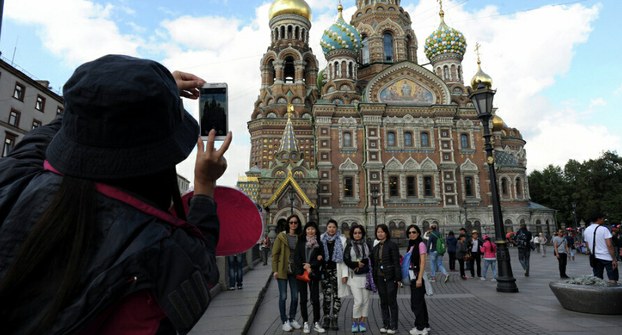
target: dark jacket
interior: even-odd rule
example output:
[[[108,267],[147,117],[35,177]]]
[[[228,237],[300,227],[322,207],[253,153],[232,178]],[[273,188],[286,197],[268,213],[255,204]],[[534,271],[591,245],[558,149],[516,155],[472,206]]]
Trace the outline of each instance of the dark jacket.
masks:
[[[313,248],[310,253],[308,262],[307,262],[306,257],[306,234],[300,237],[296,246],[294,257],[295,268],[297,273],[295,274],[302,274],[304,271],[303,265],[304,263],[309,263],[311,267],[310,279],[318,282],[321,278],[321,274],[323,269],[324,261],[324,250],[322,242],[320,240],[319,236],[317,236],[318,246],[317,248]],[[322,260],[317,260],[318,256],[322,256]]]
[[[372,261],[374,280],[380,281],[382,279],[389,281],[401,281],[400,256],[398,246],[390,240],[385,240],[383,248],[381,243],[379,243],[373,248],[372,255]],[[382,250],[382,254],[380,254],[381,248]]]
[[[456,258],[459,259],[463,259],[466,254],[468,253],[467,251],[467,247],[468,243],[466,240],[463,242],[461,242],[458,240],[456,248]]]
[[[215,250],[219,233],[219,224],[216,212],[216,205],[210,197],[198,196],[191,200],[188,218],[183,227],[174,225],[167,221],[168,213],[161,211],[162,215],[157,217],[124,202],[112,199],[97,193],[96,238],[91,242],[95,247],[87,268],[82,274],[81,281],[86,283],[84,288],[59,315],[57,320],[48,334],[76,333],[110,306],[137,292],[147,290],[154,295],[160,307],[179,333],[184,334],[190,330],[203,314],[209,302],[209,288],[217,282],[219,276],[215,258]],[[49,125],[35,129],[24,138],[6,158],[0,159],[0,279],[5,275],[8,267],[16,256],[17,250],[58,190],[62,176],[43,169],[46,147],[61,125],[58,119]],[[30,324],[19,326],[22,332],[42,318],[40,311],[54,299],[53,295],[21,302]],[[202,233],[202,237],[189,232],[197,227]]]
[[[472,239],[468,241],[467,246],[467,253],[474,254],[481,254],[480,251],[480,249],[483,245],[484,241],[480,238],[477,239],[478,243],[478,247],[476,252],[473,252],[472,250],[473,244],[474,244]]]
[[[447,252],[449,253],[453,253],[457,251],[456,249],[457,245],[457,239],[455,236],[451,235],[450,235],[446,238]]]
[[[367,265],[359,268],[358,261],[352,259],[351,253],[353,246],[351,240],[348,241],[344,250],[343,259],[346,266],[351,269],[358,275],[366,274],[370,270],[369,263],[371,258],[371,254],[374,248],[367,242],[364,242],[367,244],[368,248],[370,254],[364,256],[361,261]]]

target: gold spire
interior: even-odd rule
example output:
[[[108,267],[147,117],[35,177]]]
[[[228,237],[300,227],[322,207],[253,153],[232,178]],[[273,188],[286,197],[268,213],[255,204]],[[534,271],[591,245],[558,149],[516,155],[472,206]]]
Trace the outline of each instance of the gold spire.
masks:
[[[342,15],[343,7],[341,3],[341,0],[340,0],[338,6],[339,18],[343,19]]]
[[[444,22],[444,13],[442,5],[442,0],[436,0],[439,2],[440,8],[439,15],[440,17],[442,22]]]
[[[489,75],[482,71],[481,66],[480,54],[479,50],[481,46],[478,41],[475,47],[475,51],[477,55],[477,60],[478,70],[474,76],[471,81],[471,86],[473,89],[477,89],[479,84],[480,83],[481,83],[489,89],[492,87],[492,79]]]

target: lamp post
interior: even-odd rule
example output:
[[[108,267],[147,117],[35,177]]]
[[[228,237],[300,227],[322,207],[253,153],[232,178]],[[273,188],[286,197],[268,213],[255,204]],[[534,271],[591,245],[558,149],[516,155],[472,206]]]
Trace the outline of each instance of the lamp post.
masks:
[[[493,147],[491,141],[491,133],[489,124],[492,117],[493,99],[495,91],[480,81],[477,88],[469,97],[475,106],[478,116],[482,123],[484,132],[483,136],[485,140],[485,148],[487,160],[492,200],[493,218],[495,229],[497,247],[498,276],[497,281],[497,291],[513,293],[518,292],[515,278],[513,277],[510,260],[510,256],[507,244],[504,238],[504,229],[496,175],[494,164]]]
[[[374,208],[374,228],[378,227],[377,226],[377,201],[379,197],[378,189],[377,188],[373,188],[371,192]]]
[[[465,213],[465,221],[464,225],[466,229],[468,219],[467,212],[467,205],[466,201],[463,202],[463,206]]]
[[[290,209],[291,207],[290,214],[291,215],[293,215],[294,211],[293,212],[294,204],[294,192],[293,188],[290,188],[289,191]]]

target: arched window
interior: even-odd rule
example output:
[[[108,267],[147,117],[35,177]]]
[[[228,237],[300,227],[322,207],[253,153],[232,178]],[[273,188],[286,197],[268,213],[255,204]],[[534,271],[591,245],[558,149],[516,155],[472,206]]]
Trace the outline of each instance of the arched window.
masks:
[[[390,32],[385,32],[383,36],[383,43],[385,59],[386,62],[393,62],[394,58],[393,49],[393,37]]]
[[[387,145],[390,146],[394,146],[396,145],[396,141],[395,132],[391,131],[390,130],[387,134]]]
[[[412,132],[408,131],[407,131],[405,132],[404,133],[404,146],[408,147],[412,147],[413,145],[413,139]]]
[[[421,132],[420,136],[421,142],[421,147],[430,147],[429,133],[427,132]]]
[[[406,41],[406,56],[407,60],[411,60],[412,61],[411,57],[412,57],[411,53],[411,49],[412,39],[410,36],[407,36]]]
[[[502,195],[507,196],[508,194],[508,183],[507,178],[502,178],[501,183],[501,189]]]
[[[285,58],[284,74],[285,82],[286,83],[294,83],[295,79],[295,72],[294,59],[291,55]]]
[[[353,64],[352,62],[348,62],[348,77],[350,78],[354,78],[353,71]]]
[[[343,135],[343,147],[346,148],[351,148],[352,146],[352,134],[349,132],[344,132]]]
[[[339,67],[339,62],[335,61],[334,64],[334,77],[332,78],[339,78],[338,76],[340,72]]]
[[[461,148],[463,149],[467,149],[470,147],[469,142],[469,135],[467,134],[461,134],[460,137]]]
[[[367,36],[363,36],[362,41],[361,55],[362,57],[362,64],[369,64],[370,60],[369,46],[368,43],[369,43],[368,38]]]
[[[522,182],[520,177],[519,176],[516,180],[516,196],[518,197],[522,197]]]
[[[268,64],[268,76],[267,81],[268,85],[272,85],[276,79],[276,72],[274,66],[274,61],[269,61]]]
[[[444,80],[448,80],[450,79],[449,68],[448,66],[444,66],[443,69],[443,76]]]

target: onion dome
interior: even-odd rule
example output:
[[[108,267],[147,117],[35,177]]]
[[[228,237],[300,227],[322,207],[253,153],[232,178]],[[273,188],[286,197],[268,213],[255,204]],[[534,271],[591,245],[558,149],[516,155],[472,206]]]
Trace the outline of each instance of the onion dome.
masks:
[[[507,128],[507,126],[502,118],[497,115],[494,115],[492,119],[493,127],[493,131],[499,131],[505,128]]]
[[[325,55],[333,50],[344,49],[351,50],[357,54],[361,47],[361,37],[358,31],[351,25],[345,22],[342,16],[342,12],[343,8],[341,4],[338,7],[339,15],[337,21],[332,26],[325,30],[320,42],[320,44]]]
[[[293,14],[301,16],[305,18],[310,21],[311,19],[311,10],[308,4],[303,0],[275,0],[272,4],[269,10],[269,18],[270,20],[279,15],[286,14]]]
[[[478,66],[478,70],[474,76],[471,81],[471,86],[473,89],[477,89],[479,85],[479,83],[482,83],[486,88],[490,89],[492,86],[492,79],[489,75],[482,71],[481,66],[481,62],[478,54],[478,58],[477,62]]]
[[[436,57],[440,55],[452,53],[454,54],[458,54],[461,60],[466,50],[466,40],[463,34],[459,31],[448,26],[444,21],[444,13],[442,8],[439,13],[441,20],[439,27],[428,37],[426,39],[424,47],[424,51],[428,59],[433,62]]]

